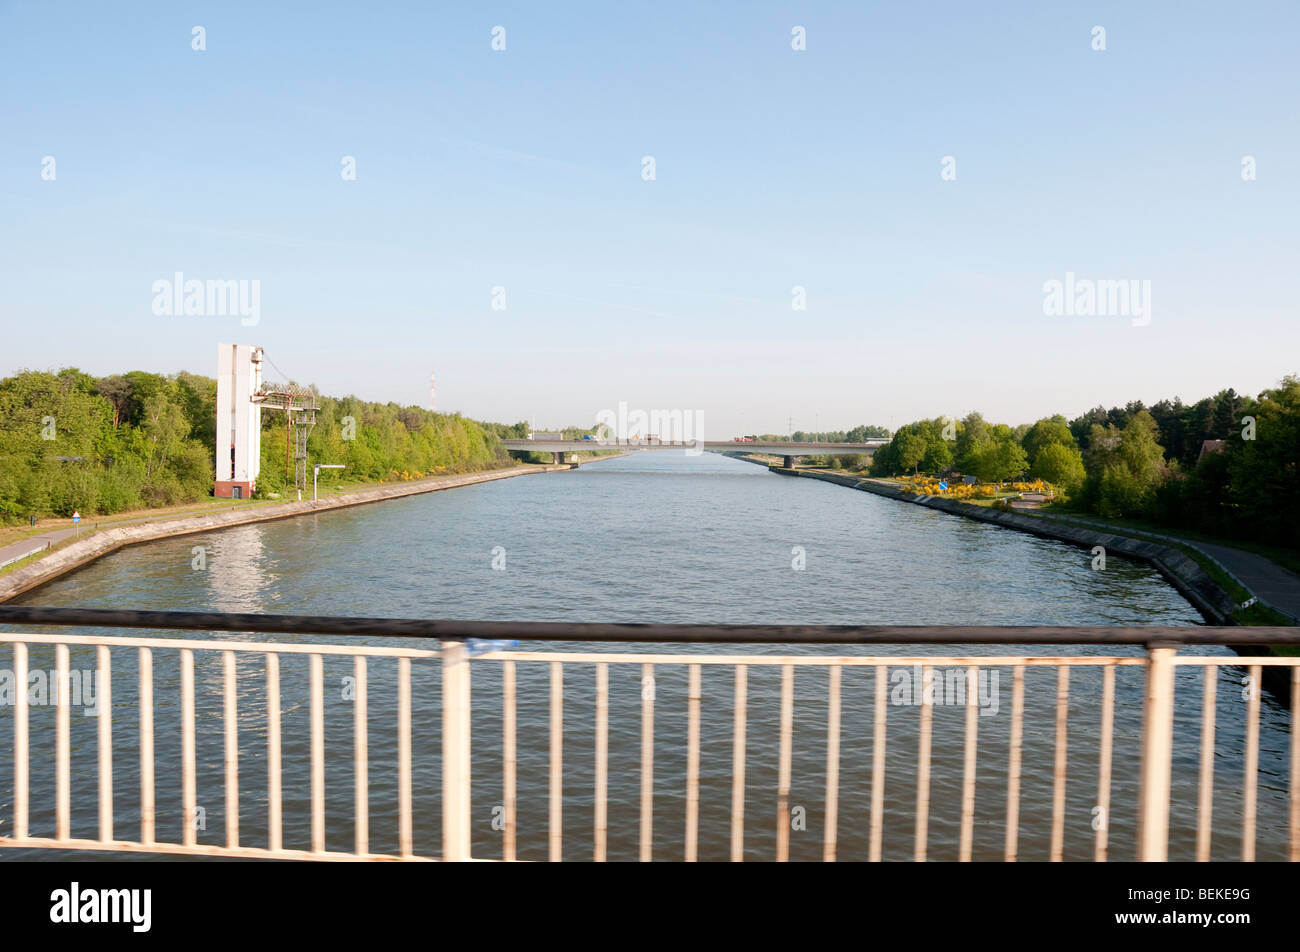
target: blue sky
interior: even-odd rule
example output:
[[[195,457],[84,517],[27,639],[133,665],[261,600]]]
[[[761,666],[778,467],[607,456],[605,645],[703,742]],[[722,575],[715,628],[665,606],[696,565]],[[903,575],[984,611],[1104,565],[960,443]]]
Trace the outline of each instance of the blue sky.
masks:
[[[283,372],[332,394],[426,404],[430,368],[437,370],[440,407],[494,420],[535,419],[540,426],[587,422],[616,405],[700,411],[708,435],[853,426],[973,410],[1010,423],[1134,399],[1199,398],[1227,386],[1253,393],[1300,369],[1296,296],[1300,7],[1293,3],[1126,3],[732,4],[39,4],[0,4],[0,273],[5,285],[0,373],[73,364],[96,374],[135,369],[215,373],[215,342],[259,343]],[[155,316],[151,284],[179,270],[188,278],[260,280],[261,323],[242,328],[236,316]],[[1082,278],[1151,281],[1151,319],[1043,315],[1043,284],[1070,271]],[[807,50],[791,50],[792,26],[806,27]],[[956,157],[956,181],[940,179],[942,157]],[[356,157],[356,181],[341,179],[342,156]],[[807,288],[807,310],[791,309],[793,286]],[[506,50],[490,49],[495,25],[506,27]],[[1245,155],[1256,158],[1257,180],[1241,180]],[[1095,25],[1106,27],[1106,51],[1091,49]],[[193,26],[205,27],[206,50],[191,49]],[[641,177],[644,155],[655,156],[656,180]],[[41,179],[43,157],[55,157],[56,179]],[[506,310],[490,307],[496,286],[506,288]]]

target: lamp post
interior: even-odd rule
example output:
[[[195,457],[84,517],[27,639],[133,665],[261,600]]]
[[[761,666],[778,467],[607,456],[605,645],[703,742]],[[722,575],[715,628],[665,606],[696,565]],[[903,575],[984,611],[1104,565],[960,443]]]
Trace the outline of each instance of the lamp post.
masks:
[[[345,464],[315,464],[313,471],[313,502],[317,501],[317,483],[320,469],[331,469],[335,468],[340,469],[345,468]]]

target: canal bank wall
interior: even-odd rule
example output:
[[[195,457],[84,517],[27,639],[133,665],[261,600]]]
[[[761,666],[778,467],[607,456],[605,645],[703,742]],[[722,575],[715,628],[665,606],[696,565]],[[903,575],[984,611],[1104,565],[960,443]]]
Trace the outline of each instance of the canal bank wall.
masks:
[[[822,480],[903,502],[1067,543],[1090,550],[1097,546],[1103,547],[1107,557],[1116,555],[1153,565],[1213,626],[1236,625],[1233,613],[1237,604],[1198,563],[1178,548],[1012,511],[1005,511],[938,497],[915,496],[891,484],[870,479],[819,471],[793,470],[772,467],[772,472]]]
[[[535,473],[565,471],[575,468],[569,464],[527,464],[494,470],[442,476],[413,482],[352,491],[317,500],[303,500],[137,524],[105,529],[60,548],[43,558],[0,579],[0,603],[38,587],[55,578],[126,546],[242,525],[294,517]],[[598,460],[585,460],[583,466]]]

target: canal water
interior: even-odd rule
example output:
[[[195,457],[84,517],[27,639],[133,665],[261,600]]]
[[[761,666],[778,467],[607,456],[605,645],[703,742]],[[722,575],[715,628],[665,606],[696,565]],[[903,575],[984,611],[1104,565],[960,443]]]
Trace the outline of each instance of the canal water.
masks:
[[[407,617],[614,622],[1133,625],[1201,624],[1199,613],[1152,569],[1113,558],[1098,572],[1084,550],[816,481],[778,476],[738,459],[657,452],[601,461],[575,471],[518,478],[128,548],[26,595],[19,604]],[[749,860],[773,857],[777,822],[791,822],[790,858],[821,858],[826,764],[827,670],[796,669],[790,818],[777,817],[780,667],[749,667],[745,847]],[[1107,821],[1114,859],[1133,858],[1141,722],[1142,669],[1118,668],[1111,816],[1097,814],[1101,675],[1091,668],[1071,670],[1064,848],[1066,859],[1091,859],[1096,823]],[[642,675],[640,665],[613,665],[610,672],[608,852],[610,859],[636,859],[639,833]],[[518,856],[539,861],[548,855],[549,665],[520,662],[518,669]],[[686,667],[662,664],[655,675],[654,858],[683,857],[687,720]],[[701,709],[699,857],[725,860],[730,849],[733,669],[704,666]],[[874,670],[844,669],[838,841],[843,860],[868,856]],[[568,665],[564,677],[564,858],[592,856],[595,677],[592,665]],[[1049,852],[1057,669],[1027,671],[1019,857],[1045,860]],[[473,852],[488,858],[501,856],[501,665],[484,660],[473,665]],[[976,859],[1002,858],[1012,671],[981,684],[974,851]],[[912,857],[919,715],[902,668],[890,678],[883,856]],[[1213,855],[1239,858],[1246,701],[1242,667],[1219,669]],[[436,855],[440,848],[440,700],[437,662],[412,665],[415,852]],[[325,657],[326,825],[328,848],[350,850],[353,836],[351,663]],[[396,664],[372,659],[369,680],[371,846],[376,852],[396,852]],[[252,654],[239,659],[241,841],[249,846],[267,843],[264,662]],[[285,846],[309,848],[307,659],[284,655],[282,665]],[[220,653],[196,654],[199,843],[224,843]],[[1202,673],[1182,668],[1177,677],[1170,858],[1193,857]],[[935,706],[928,855],[956,859],[962,778],[964,709]],[[181,817],[177,652],[156,651],[155,680],[158,839],[179,840]],[[1284,858],[1289,717],[1279,699],[1265,692],[1261,707],[1258,857]],[[115,821],[119,836],[138,837],[139,801],[136,653],[114,652]],[[72,714],[73,836],[96,835],[96,717]],[[32,709],[32,834],[53,834],[53,707]],[[12,706],[0,711],[0,832],[10,833],[12,820]],[[771,653],[918,654],[918,648],[867,649],[743,649]],[[30,669],[53,670],[53,648],[32,647]],[[1140,654],[1139,649],[1033,649],[1033,653]],[[94,669],[94,649],[75,648],[72,669]],[[203,633],[150,632],[146,636],[213,638]],[[994,647],[935,654],[1014,653]],[[10,652],[0,645],[0,669],[12,668]],[[651,646],[607,646],[612,651],[661,650]],[[411,641],[375,638],[368,643],[411,646]],[[714,654],[736,648],[680,648]]]

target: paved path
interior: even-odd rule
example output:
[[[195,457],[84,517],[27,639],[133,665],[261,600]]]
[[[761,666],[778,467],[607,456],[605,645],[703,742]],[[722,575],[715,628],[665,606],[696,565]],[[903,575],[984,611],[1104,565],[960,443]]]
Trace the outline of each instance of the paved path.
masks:
[[[53,530],[39,535],[26,538],[18,542],[0,548],[0,568],[27,556],[43,550],[58,541],[76,534],[78,530],[75,526],[67,529]]]
[[[1172,541],[1199,551],[1216,561],[1262,602],[1300,622],[1300,576],[1259,554],[1220,544],[1208,543],[1179,536],[1113,526],[1087,518],[1043,513],[1047,517],[1082,523],[1106,529],[1119,535],[1154,538]]]
[[[1242,581],[1251,592],[1263,601],[1300,620],[1300,577],[1262,555],[1221,545],[1195,541],[1185,543],[1210,555]]]
[[[93,531],[101,525],[96,521],[83,518],[81,525],[49,530],[38,535],[32,536],[6,546],[0,546],[0,569],[13,562],[53,545],[62,540]],[[103,528],[112,528],[137,523],[155,521],[163,521],[207,514],[214,511],[222,511],[228,507],[221,506],[204,509],[178,512],[164,515],[152,514],[129,519],[118,519],[102,523]]]

